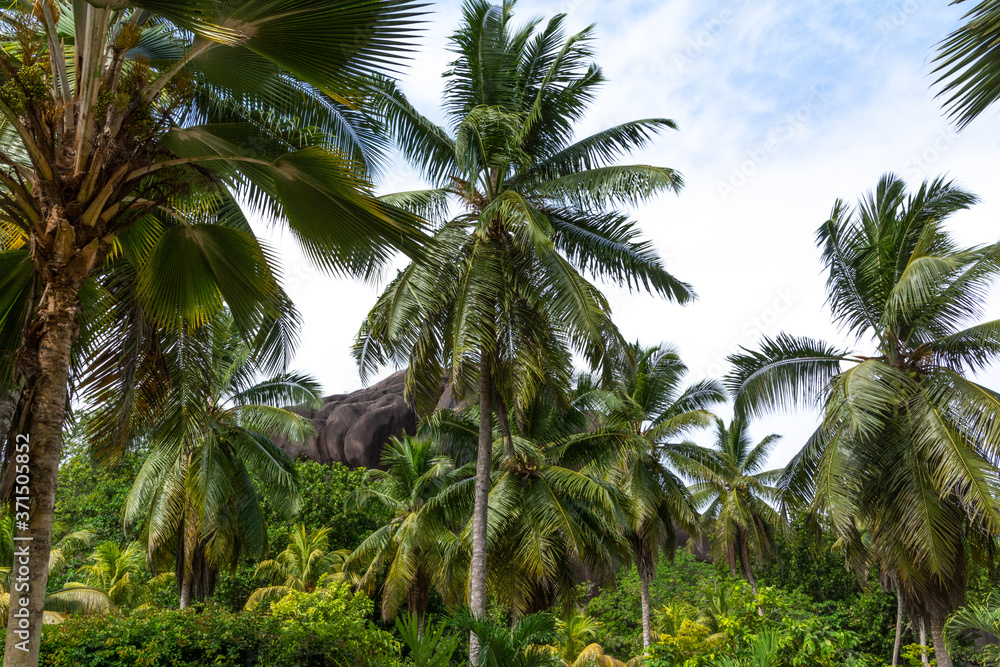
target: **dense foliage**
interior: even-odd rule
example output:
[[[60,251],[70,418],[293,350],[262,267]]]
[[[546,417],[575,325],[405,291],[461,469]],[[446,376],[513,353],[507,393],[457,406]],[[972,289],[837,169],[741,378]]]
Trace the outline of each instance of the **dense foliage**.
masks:
[[[158,609],[111,617],[85,617],[70,623],[45,628],[42,641],[43,665],[54,667],[135,667],[144,666],[199,667],[209,664],[224,666],[317,667],[333,664],[364,666],[394,665],[399,646],[390,634],[368,621],[373,603],[362,594],[355,594],[345,585],[336,585],[311,593],[294,593],[275,605],[271,613],[257,612],[234,613],[211,604],[199,609],[178,610]]]

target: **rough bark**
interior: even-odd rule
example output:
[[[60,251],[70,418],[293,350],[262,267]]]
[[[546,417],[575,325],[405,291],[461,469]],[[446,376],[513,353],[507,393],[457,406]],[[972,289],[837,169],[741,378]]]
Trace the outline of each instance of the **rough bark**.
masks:
[[[0,389],[0,438],[6,439],[10,429],[17,402],[17,398],[13,392],[6,392]]]
[[[421,567],[417,571],[411,584],[407,594],[407,599],[408,611],[416,617],[418,626],[418,638],[422,640],[424,636],[426,620],[427,605],[429,600],[430,586],[430,578],[427,572]]]
[[[470,611],[474,618],[483,619],[486,615],[486,579],[487,519],[490,484],[493,433],[492,404],[492,380],[489,359],[484,349],[480,364],[479,394],[480,404],[479,437],[477,456],[471,561],[470,570]],[[470,663],[476,664],[478,657],[479,642],[473,633],[470,637]]]
[[[12,491],[15,521],[15,567],[12,573],[11,600],[3,664],[9,667],[33,666],[38,664],[39,641],[44,608],[57,477],[62,445],[62,429],[67,401],[71,347],[78,334],[79,297],[80,284],[69,271],[68,280],[47,281],[30,332],[20,351],[21,361],[26,371],[21,419],[17,429],[21,442],[27,442],[26,461],[22,464],[15,453],[15,464],[27,466],[27,485],[17,476]]]
[[[179,537],[175,570],[175,580],[177,584],[181,609],[186,608],[196,601],[204,602],[214,590],[218,573],[217,569],[211,565],[205,553],[205,541],[200,537],[197,527],[197,516],[194,507],[189,507],[188,515]]]
[[[931,638],[934,651],[934,655],[937,667],[953,667],[953,663],[950,657],[944,632],[945,617],[937,614],[931,614],[929,618],[929,622]]]

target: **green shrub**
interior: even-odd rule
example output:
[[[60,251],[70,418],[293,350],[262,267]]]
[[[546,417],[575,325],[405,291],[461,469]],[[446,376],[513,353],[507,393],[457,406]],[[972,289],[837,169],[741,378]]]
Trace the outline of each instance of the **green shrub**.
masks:
[[[270,611],[260,610],[234,613],[216,604],[209,604],[199,609],[175,610],[147,610],[124,615],[93,616],[73,618],[58,626],[45,626],[42,636],[40,664],[46,667],[200,667],[208,665],[224,667],[310,667],[322,665],[350,667],[391,667],[399,664],[399,645],[390,635],[369,620],[374,605],[365,595],[353,593],[347,585],[337,583],[328,588],[309,593],[294,593],[273,604]]]
[[[214,605],[210,605],[201,610],[151,610],[124,615],[92,616],[71,619],[60,625],[43,627],[40,665],[51,667],[198,667],[205,665],[234,666],[257,665],[263,643],[268,640],[270,619],[261,614],[232,614]]]
[[[322,464],[307,460],[300,460],[295,463],[299,478],[299,490],[301,497],[300,511],[293,522],[303,524],[309,529],[330,528],[330,550],[346,548],[354,549],[377,528],[382,525],[379,518],[371,513],[345,513],[344,503],[347,496],[364,483],[365,469],[352,470],[340,463]],[[287,534],[292,522],[281,520],[272,512],[268,511],[267,518],[271,554],[281,550],[287,542]]]
[[[356,666],[360,665],[385,666],[398,664],[400,645],[389,633],[375,626],[369,619],[373,609],[372,601],[362,593],[353,593],[347,584],[337,582],[311,593],[293,592],[270,605],[279,641],[273,644],[268,655],[270,665],[285,667],[323,667],[330,665]]]

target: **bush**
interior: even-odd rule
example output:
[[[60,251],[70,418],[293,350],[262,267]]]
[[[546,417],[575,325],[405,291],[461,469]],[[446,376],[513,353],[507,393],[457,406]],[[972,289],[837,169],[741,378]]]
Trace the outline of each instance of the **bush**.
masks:
[[[345,513],[345,501],[348,495],[364,483],[365,469],[352,470],[341,463],[323,464],[307,460],[300,460],[295,463],[299,478],[299,490],[301,497],[301,510],[293,522],[304,524],[307,529],[330,528],[330,551],[345,548],[354,549],[377,528],[383,525],[378,517],[370,513]],[[273,552],[276,545],[279,552],[286,541],[290,522],[279,518],[273,512],[267,511],[269,541]]]
[[[40,665],[52,667],[190,667],[208,665],[231,666],[258,665],[262,646],[269,637],[269,619],[260,613],[232,614],[214,605],[210,605],[201,610],[152,610],[123,615],[93,616],[73,618],[60,625],[43,627]]]
[[[602,646],[607,653],[613,655],[635,655],[642,652],[641,597],[638,574],[634,566],[629,569],[620,571],[615,585],[606,587],[588,603],[587,613],[601,624],[598,634],[594,641]],[[651,608],[656,609],[677,599],[694,604],[702,599],[702,591],[710,587],[717,577],[711,564],[698,562],[688,551],[679,550],[673,562],[661,558],[650,588]]]
[[[353,593],[347,584],[338,582],[312,593],[293,592],[271,605],[278,641],[273,645],[266,664],[284,667],[324,667],[332,665],[356,666],[360,665],[385,666],[398,664],[400,645],[389,633],[375,626],[369,619],[373,609],[372,601],[362,593]]]
[[[387,667],[399,664],[399,646],[389,633],[371,623],[372,602],[361,593],[354,594],[346,584],[338,584],[310,593],[294,593],[273,604],[270,612],[261,610],[233,613],[214,603],[197,609],[141,611],[125,615],[92,616],[72,618],[61,625],[43,627],[40,665],[48,667],[200,667],[207,665],[242,667],[310,667],[324,665],[359,667]]]

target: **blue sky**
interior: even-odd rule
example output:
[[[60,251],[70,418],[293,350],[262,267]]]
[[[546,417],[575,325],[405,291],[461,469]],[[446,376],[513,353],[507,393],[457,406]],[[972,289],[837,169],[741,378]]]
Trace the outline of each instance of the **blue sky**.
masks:
[[[942,0],[820,2],[809,0],[667,0],[663,2],[521,1],[516,14],[521,18],[566,12],[571,30],[596,23],[596,57],[609,81],[580,129],[581,136],[628,119],[657,116],[675,119],[680,130],[662,137],[633,161],[677,168],[688,184],[679,197],[667,196],[634,212],[675,275],[693,284],[701,299],[686,308],[609,286],[606,290],[624,335],[650,345],[664,340],[678,345],[695,378],[725,373],[724,357],[734,348],[783,331],[844,343],[824,306],[823,278],[813,235],[838,197],[854,202],[887,171],[898,172],[912,185],[945,173],[982,198],[981,205],[953,219],[952,229],[964,244],[1000,240],[1000,186],[995,161],[1000,151],[1000,120],[992,109],[959,135],[948,123],[930,89],[933,46],[958,24],[962,11]],[[315,374],[331,394],[362,385],[347,349],[379,288],[326,277],[309,268],[287,239],[274,238],[283,253],[289,290],[305,316],[305,330],[297,366]],[[417,107],[436,120],[444,82],[440,75],[451,58],[445,40],[459,20],[459,2],[434,2],[420,50],[403,76],[403,87]],[[786,436],[772,458],[775,465],[784,464],[815,425],[815,414],[807,411],[763,420],[752,428],[760,436],[773,431]],[[419,177],[400,164],[378,185],[382,193],[419,187]],[[1000,291],[989,306],[990,319],[1000,318]],[[984,383],[1000,389],[1000,371],[983,375]]]

